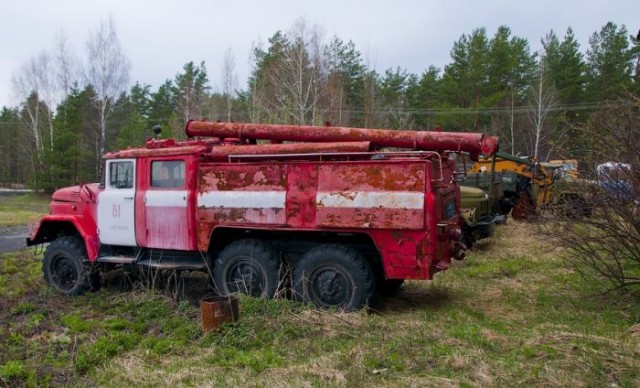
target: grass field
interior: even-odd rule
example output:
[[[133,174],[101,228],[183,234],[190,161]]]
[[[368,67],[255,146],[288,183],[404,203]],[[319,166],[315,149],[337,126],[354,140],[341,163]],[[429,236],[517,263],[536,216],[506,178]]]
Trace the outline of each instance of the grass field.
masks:
[[[344,313],[313,310],[287,300],[241,299],[241,318],[236,324],[225,326],[220,333],[202,334],[196,302],[204,293],[205,278],[193,274],[161,289],[150,290],[133,286],[120,274],[114,273],[100,291],[77,297],[62,297],[43,283],[39,259],[28,251],[1,256],[0,266],[0,385],[165,386],[446,386],[559,386],[640,387],[640,302],[637,297],[614,294],[602,296],[563,265],[560,252],[544,244],[530,224],[509,220],[509,224],[498,228],[497,235],[478,244],[467,258],[431,282],[409,281],[395,297],[382,300],[369,312]]]
[[[0,196],[0,227],[8,227],[28,225],[42,215],[48,213],[48,208],[50,200],[50,195],[44,194],[37,194],[36,193],[23,195],[6,195]]]

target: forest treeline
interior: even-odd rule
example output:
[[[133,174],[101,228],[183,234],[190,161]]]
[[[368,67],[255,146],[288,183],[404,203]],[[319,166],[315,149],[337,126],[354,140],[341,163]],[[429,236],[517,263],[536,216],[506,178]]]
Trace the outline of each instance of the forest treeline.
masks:
[[[99,180],[101,156],[105,151],[140,145],[152,134],[151,127],[158,124],[164,128],[163,136],[183,137],[184,123],[190,119],[275,123],[325,125],[401,129],[431,129],[439,125],[443,130],[484,132],[501,136],[501,149],[545,160],[550,157],[584,157],[595,140],[592,131],[585,130],[593,116],[640,95],[640,47],[638,37],[630,35],[625,26],[610,22],[592,34],[587,47],[581,47],[570,27],[562,36],[552,31],[541,39],[543,49],[534,53],[528,40],[513,35],[509,27],[501,26],[493,34],[481,27],[465,33],[452,45],[450,62],[442,69],[426,65],[423,74],[411,74],[400,65],[380,73],[368,66],[366,60],[353,42],[336,37],[324,40],[321,28],[299,21],[287,32],[276,31],[264,44],[255,44],[251,54],[251,72],[246,85],[238,85],[233,52],[229,48],[223,59],[222,85],[213,90],[205,62],[191,61],[156,89],[129,79],[130,63],[120,45],[113,21],[101,23],[89,36],[85,61],[80,61],[70,50],[63,35],[58,36],[56,46],[31,58],[13,75],[14,106],[1,108],[0,117],[0,185],[17,184],[48,190],[81,182],[93,182]]]

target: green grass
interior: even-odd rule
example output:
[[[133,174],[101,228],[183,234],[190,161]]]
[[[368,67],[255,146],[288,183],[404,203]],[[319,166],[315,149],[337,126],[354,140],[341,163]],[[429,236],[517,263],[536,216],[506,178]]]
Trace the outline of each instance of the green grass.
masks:
[[[7,303],[18,301],[17,305],[11,307],[17,309],[27,309],[28,305],[33,304],[31,300],[23,300],[22,298],[27,294],[33,293],[42,288],[41,281],[42,276],[41,261],[30,252],[26,251],[22,251],[9,254],[0,254],[0,299]]]
[[[395,297],[382,300],[371,312],[340,313],[314,310],[287,300],[265,300],[242,297],[240,321],[222,326],[221,332],[202,333],[196,293],[187,288],[154,290],[136,289],[119,284],[117,273],[108,279],[111,285],[80,297],[63,297],[42,283],[38,260],[26,253],[0,256],[1,307],[0,312],[0,385],[162,386],[189,385],[224,386],[518,386],[608,386],[631,387],[640,385],[640,303],[637,296],[615,294],[599,295],[576,274],[565,268],[558,252],[542,245],[541,239],[527,224],[510,221],[508,228],[498,228],[498,236],[478,244],[468,258],[429,282],[409,281]],[[204,279],[190,275],[183,285],[202,286]]]
[[[40,194],[30,193],[32,194],[0,196],[0,227],[7,227],[28,225],[43,215],[48,213],[48,209],[50,201],[50,195],[46,194]]]

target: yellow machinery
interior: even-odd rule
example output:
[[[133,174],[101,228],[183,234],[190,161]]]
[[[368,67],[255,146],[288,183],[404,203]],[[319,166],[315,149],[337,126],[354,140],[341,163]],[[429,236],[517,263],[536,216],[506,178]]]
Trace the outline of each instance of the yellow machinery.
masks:
[[[563,159],[561,160],[551,160],[542,164],[545,168],[551,169],[561,178],[574,181],[579,178],[578,173],[578,161],[574,159]]]
[[[497,152],[493,158],[479,159],[468,172],[468,174],[499,174],[502,179],[503,197],[499,202],[500,212],[506,215],[510,210],[514,219],[523,219],[538,213],[541,208],[552,202],[553,173],[539,163],[503,152]]]

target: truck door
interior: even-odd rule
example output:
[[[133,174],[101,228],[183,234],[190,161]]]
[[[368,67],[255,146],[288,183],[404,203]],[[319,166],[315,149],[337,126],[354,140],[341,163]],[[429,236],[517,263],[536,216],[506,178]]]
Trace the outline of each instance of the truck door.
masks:
[[[105,175],[105,189],[98,194],[98,230],[100,242],[106,244],[128,246],[136,246],[135,229],[135,211],[134,207],[136,159],[118,159],[114,160],[107,160]]]
[[[195,244],[190,244],[191,240],[195,241],[189,230],[189,217],[187,181],[185,173],[185,160],[155,160],[150,162],[150,175],[149,186],[145,194],[145,217],[147,238],[146,245],[151,248],[181,250],[191,250],[195,248]]]

